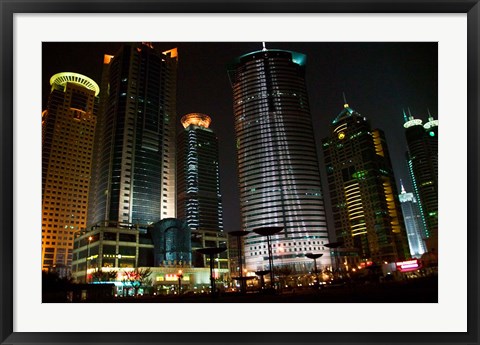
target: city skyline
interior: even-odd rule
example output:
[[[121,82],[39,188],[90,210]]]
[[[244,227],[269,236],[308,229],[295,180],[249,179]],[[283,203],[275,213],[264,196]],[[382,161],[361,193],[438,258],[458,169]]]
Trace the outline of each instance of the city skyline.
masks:
[[[322,188],[326,190],[325,170],[322,163],[323,159],[319,145],[321,138],[327,135],[330,122],[343,108],[343,92],[351,106],[371,121],[373,126],[384,130],[392,154],[392,162],[397,179],[402,179],[411,190],[405,157],[406,145],[403,124],[402,109],[410,109],[414,117],[426,120],[428,109],[437,119],[437,43],[338,43],[266,42],[267,48],[291,50],[307,54],[307,88],[310,101],[322,177]],[[235,151],[232,100],[226,65],[237,56],[261,49],[261,42],[239,43],[171,43],[152,43],[163,51],[177,47],[179,56],[178,79],[177,119],[188,112],[202,112],[211,115],[213,122],[212,128],[218,133],[220,148],[220,177],[224,207],[225,231],[238,230],[240,222],[236,173]],[[49,89],[48,79],[55,73],[65,71],[81,73],[100,83],[101,68],[104,54],[116,54],[120,43],[44,43],[43,64],[43,89]]]

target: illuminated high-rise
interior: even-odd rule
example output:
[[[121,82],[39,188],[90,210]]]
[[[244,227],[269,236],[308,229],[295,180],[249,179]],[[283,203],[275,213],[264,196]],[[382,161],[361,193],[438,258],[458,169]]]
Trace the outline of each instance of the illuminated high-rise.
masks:
[[[401,184],[401,193],[399,196],[406,229],[411,257],[420,258],[422,254],[426,252],[426,248],[422,236],[424,232],[422,228],[424,226],[420,212],[418,203],[413,193],[407,193],[404,188],[403,184]]]
[[[323,266],[331,264],[329,249],[323,246],[328,243],[328,234],[316,147],[305,81],[306,55],[290,51],[263,48],[263,50],[249,53],[235,59],[229,68],[229,75],[233,91],[233,99],[241,208],[242,230],[252,231],[257,228],[272,227],[282,227],[284,231],[272,236],[272,253],[275,266],[290,265],[301,271],[310,270],[313,264],[311,259],[304,257],[308,253],[322,253],[323,257],[317,262]],[[252,233],[245,237],[245,257],[246,265],[249,270],[262,270],[268,267],[268,251],[266,238]]]
[[[177,140],[177,217],[186,221],[191,230],[208,230],[223,231],[223,215],[220,188],[218,154],[218,138],[209,126],[212,119],[207,115],[198,113],[191,113],[182,117],[181,122],[184,128],[179,134]]]
[[[105,55],[100,100],[100,112],[98,128],[96,134],[95,153],[92,180],[92,191],[89,203],[89,226],[105,221],[112,227],[115,223],[148,225],[162,219],[175,217],[176,182],[175,165],[175,144],[177,53],[176,49],[160,52],[150,43],[124,44],[114,56]]]
[[[422,120],[414,118],[410,113],[408,118],[404,112],[404,125],[406,138],[408,147],[407,156],[407,161],[415,195],[420,207],[420,212],[424,225],[424,233],[422,234],[427,246],[427,250],[438,250],[437,246],[438,238],[438,120],[434,120],[430,114],[427,123],[422,124]]]
[[[323,149],[329,189],[333,213],[335,231],[337,240],[343,242],[345,247],[354,249],[358,253],[358,258],[351,261],[366,260],[372,260],[377,262],[402,260],[410,256],[395,180],[384,132],[379,129],[372,129],[367,119],[345,104],[343,109],[331,124],[331,135],[323,140]]]
[[[74,233],[86,228],[87,218],[87,206],[91,169],[95,127],[97,119],[97,108],[99,89],[98,85],[91,79],[83,75],[69,72],[62,72],[51,77],[50,82],[52,88],[49,96],[47,108],[42,114],[42,270],[54,268],[62,275],[68,273],[72,260]]]
[[[190,113],[180,118],[184,129],[178,134],[177,141],[177,218],[184,220],[192,232],[193,265],[197,267],[203,267],[207,265],[209,259],[194,250],[205,247],[227,247],[227,239],[223,231],[223,216],[222,201],[220,191],[218,138],[210,127],[211,119],[208,115],[199,113]],[[218,255],[218,268],[228,268],[228,250]]]

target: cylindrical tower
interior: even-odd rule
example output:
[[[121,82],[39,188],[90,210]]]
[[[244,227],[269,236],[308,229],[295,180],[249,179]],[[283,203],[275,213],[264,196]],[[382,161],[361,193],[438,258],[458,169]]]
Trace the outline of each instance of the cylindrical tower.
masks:
[[[437,250],[438,224],[438,121],[429,116],[428,122],[422,125],[422,120],[415,119],[410,113],[408,119],[404,113],[405,122],[404,127],[408,146],[407,159],[410,174],[413,184],[414,192],[418,202],[424,226],[423,237],[425,239],[428,251]]]
[[[328,243],[328,236],[317,154],[305,81],[305,70],[306,56],[300,53],[282,50],[264,50],[254,52],[238,57],[228,69],[233,91],[233,104],[235,123],[242,222],[243,230],[251,231],[260,227],[280,226],[285,229],[278,234],[272,236],[272,248],[275,265],[292,265],[298,270],[311,269],[311,260],[304,256],[308,252],[323,253],[322,264],[331,265],[328,249],[324,245]],[[245,240],[246,268],[253,270],[264,269],[268,263],[268,258],[266,238],[252,233]]]
[[[68,275],[72,262],[74,233],[86,228],[87,216],[86,205],[90,189],[89,188],[92,160],[92,152],[94,144],[94,134],[97,121],[97,110],[99,87],[93,80],[81,74],[70,72],[60,72],[51,77],[50,82],[52,87],[49,97],[47,109],[42,112],[42,270],[54,269],[62,275]]]

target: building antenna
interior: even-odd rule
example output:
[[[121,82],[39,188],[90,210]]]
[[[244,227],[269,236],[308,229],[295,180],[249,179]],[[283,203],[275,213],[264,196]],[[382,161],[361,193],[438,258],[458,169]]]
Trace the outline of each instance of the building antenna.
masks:
[[[410,119],[413,119],[413,115],[412,117],[410,109],[409,107],[407,108]]]
[[[433,116],[432,116],[428,107],[427,108],[428,115],[429,117],[428,118],[430,121],[433,120]]]
[[[402,109],[404,121],[405,123],[408,122],[408,118],[405,112],[405,110],[403,107]]]
[[[262,51],[267,51],[266,44],[266,42],[262,42],[262,47],[263,45]]]
[[[402,194],[406,193],[403,183],[402,179],[400,179],[401,191]]]
[[[345,92],[342,92],[343,95],[344,105],[345,108],[349,107],[348,103],[347,102]]]

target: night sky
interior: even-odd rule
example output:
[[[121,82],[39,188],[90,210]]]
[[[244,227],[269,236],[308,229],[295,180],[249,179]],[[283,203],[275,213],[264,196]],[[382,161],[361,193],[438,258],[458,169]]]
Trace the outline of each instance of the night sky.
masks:
[[[266,42],[267,49],[282,49],[296,51],[307,55],[306,79],[322,177],[322,182],[327,204],[327,213],[331,224],[326,178],[320,140],[329,135],[331,122],[343,108],[343,92],[350,107],[369,119],[373,128],[380,128],[385,132],[397,181],[403,180],[407,191],[412,191],[405,159],[406,143],[404,134],[402,109],[410,108],[412,115],[425,121],[427,117],[427,108],[437,120],[438,98],[438,64],[437,43],[358,43]],[[226,231],[239,230],[241,226],[237,185],[232,93],[225,66],[236,57],[262,48],[262,42],[205,43],[201,42],[189,43],[166,42],[153,44],[163,51],[177,47],[179,53],[177,108],[179,126],[181,116],[191,112],[207,113],[212,119],[211,127],[219,137],[221,186],[224,210],[224,227]],[[52,75],[61,72],[76,72],[90,77],[100,85],[102,67],[104,54],[114,55],[122,43],[76,43],[42,43],[42,85],[43,99],[42,110],[46,108],[46,103],[50,89],[49,80]]]

